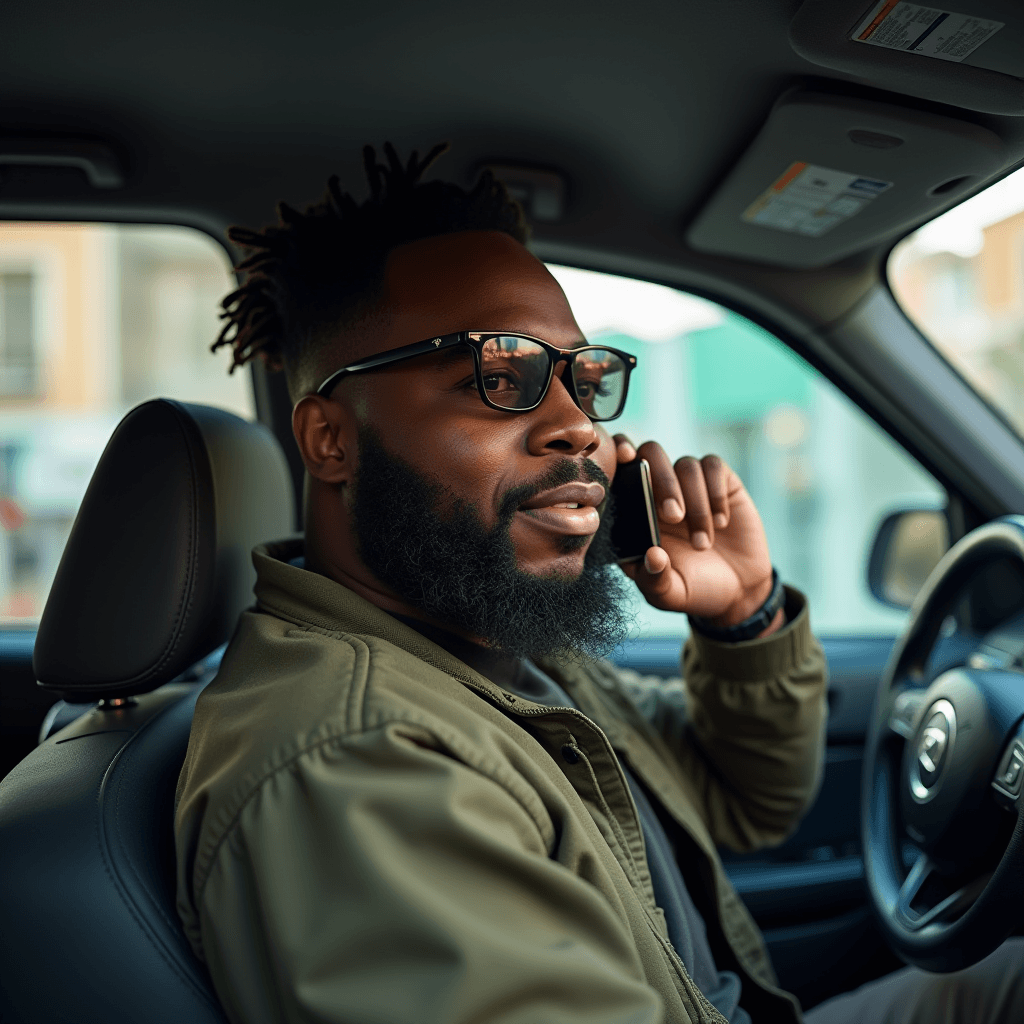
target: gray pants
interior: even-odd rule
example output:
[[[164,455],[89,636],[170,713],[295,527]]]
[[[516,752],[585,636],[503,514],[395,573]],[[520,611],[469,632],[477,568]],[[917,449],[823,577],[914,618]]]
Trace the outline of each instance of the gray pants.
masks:
[[[984,960],[970,968],[950,974],[931,974],[915,968],[906,968],[821,1004],[805,1014],[806,1024],[1024,1024],[1024,938],[1013,938]]]

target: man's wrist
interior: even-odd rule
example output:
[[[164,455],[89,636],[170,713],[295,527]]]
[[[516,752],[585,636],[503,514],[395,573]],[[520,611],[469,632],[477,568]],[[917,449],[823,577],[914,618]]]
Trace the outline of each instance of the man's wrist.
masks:
[[[716,630],[723,630],[731,628],[745,621],[761,609],[770,598],[774,589],[776,577],[774,569],[764,580],[747,592],[721,615],[709,617],[701,620]]]
[[[777,573],[773,568],[770,593],[767,598],[757,610],[746,619],[728,626],[720,626],[715,621],[690,615],[689,620],[694,631],[710,639],[726,643],[746,641],[769,635],[779,629],[785,622],[784,606],[785,602],[785,589]]]

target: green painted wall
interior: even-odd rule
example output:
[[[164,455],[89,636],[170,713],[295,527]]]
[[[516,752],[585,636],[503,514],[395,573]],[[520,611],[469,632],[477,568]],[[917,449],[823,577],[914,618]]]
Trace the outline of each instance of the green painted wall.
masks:
[[[728,313],[724,324],[689,334],[686,343],[689,366],[689,386],[693,409],[699,419],[716,422],[759,419],[770,409],[780,404],[808,407],[812,398],[812,379],[814,371],[770,334],[736,314]]]

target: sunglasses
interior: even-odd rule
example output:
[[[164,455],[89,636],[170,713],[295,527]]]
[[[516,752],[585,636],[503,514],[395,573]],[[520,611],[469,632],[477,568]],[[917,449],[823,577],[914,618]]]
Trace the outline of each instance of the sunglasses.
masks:
[[[330,375],[317,389],[317,395],[327,397],[339,380],[348,375],[367,371],[432,352],[465,345],[473,352],[476,386],[485,405],[501,411],[528,412],[540,405],[548,391],[558,362],[568,363],[568,388],[576,405],[593,421],[608,421],[620,416],[626,399],[630,374],[637,364],[636,356],[604,346],[585,346],[569,349],[560,349],[532,336],[510,333],[461,331],[394,349],[345,366]]]

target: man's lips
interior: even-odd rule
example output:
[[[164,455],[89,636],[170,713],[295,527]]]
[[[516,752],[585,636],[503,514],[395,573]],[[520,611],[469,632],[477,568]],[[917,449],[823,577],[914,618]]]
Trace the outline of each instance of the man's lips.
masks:
[[[528,500],[518,509],[532,520],[555,532],[570,535],[589,535],[595,533],[600,523],[597,507],[605,498],[605,489],[601,484],[576,482],[544,491]]]

